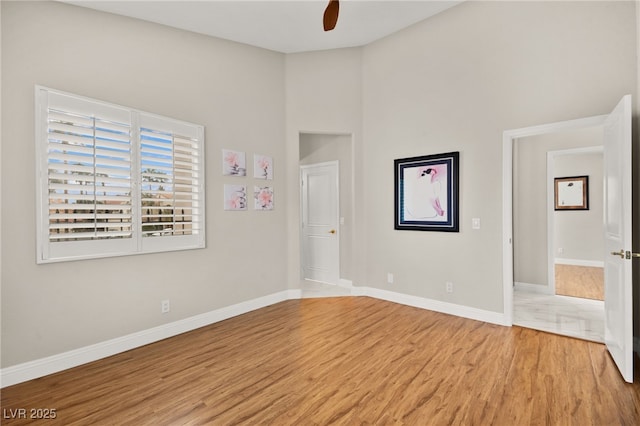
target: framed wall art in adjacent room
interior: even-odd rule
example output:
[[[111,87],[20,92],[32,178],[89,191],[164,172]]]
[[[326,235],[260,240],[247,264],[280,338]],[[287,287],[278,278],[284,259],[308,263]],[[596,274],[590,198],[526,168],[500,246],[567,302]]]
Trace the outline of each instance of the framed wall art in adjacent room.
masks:
[[[571,177],[562,177],[554,178],[554,189],[555,210],[589,210],[589,203],[588,176],[575,176]]]

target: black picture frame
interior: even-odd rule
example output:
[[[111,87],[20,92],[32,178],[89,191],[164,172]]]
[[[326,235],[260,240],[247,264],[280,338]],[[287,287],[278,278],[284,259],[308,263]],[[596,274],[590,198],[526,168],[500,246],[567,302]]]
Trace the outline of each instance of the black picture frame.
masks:
[[[394,160],[394,179],[395,183],[394,198],[394,229],[401,230],[433,231],[444,232],[459,232],[459,151],[446,153],[406,158]]]

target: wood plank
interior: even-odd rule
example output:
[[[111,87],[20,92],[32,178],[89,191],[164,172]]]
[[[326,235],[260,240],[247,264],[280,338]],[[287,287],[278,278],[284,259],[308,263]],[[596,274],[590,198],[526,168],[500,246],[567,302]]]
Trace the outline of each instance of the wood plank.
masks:
[[[46,424],[85,425],[232,424],[470,424],[640,424],[640,384],[625,384],[603,345],[517,327],[503,327],[363,297],[289,300],[287,301],[96,362],[3,389],[1,399],[4,424],[28,424],[30,419],[6,418],[20,408],[56,408],[56,418]]]
[[[555,264],[556,294],[560,295],[600,300],[604,300],[604,268],[600,267],[592,267],[569,265]]]

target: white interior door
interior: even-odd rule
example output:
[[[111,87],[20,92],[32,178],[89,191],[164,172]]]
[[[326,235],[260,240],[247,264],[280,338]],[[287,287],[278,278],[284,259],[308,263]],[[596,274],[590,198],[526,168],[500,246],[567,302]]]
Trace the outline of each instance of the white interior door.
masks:
[[[631,246],[632,242],[631,201],[632,194],[631,179],[632,168],[631,161],[631,95],[626,95],[604,122],[604,194],[605,210],[604,214],[605,232],[605,344],[626,382],[633,382],[633,341],[632,318],[632,279]]]
[[[338,175],[338,161],[301,167],[301,183],[302,249],[303,275],[305,279],[334,284],[339,284],[339,242],[338,227],[339,219],[338,190],[339,186]]]

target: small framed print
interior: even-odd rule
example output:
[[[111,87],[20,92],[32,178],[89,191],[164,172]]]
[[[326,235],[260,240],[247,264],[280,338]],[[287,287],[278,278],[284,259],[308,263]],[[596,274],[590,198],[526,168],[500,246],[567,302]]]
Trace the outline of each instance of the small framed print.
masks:
[[[571,177],[562,177],[554,178],[554,193],[555,209],[556,211],[567,210],[589,210],[589,203],[588,176],[575,176]]]
[[[240,185],[224,184],[224,210],[235,211],[247,210],[247,190],[245,185]]]
[[[269,156],[254,154],[254,178],[261,179],[265,179],[269,180],[273,179],[273,158]]]
[[[274,202],[273,198],[274,194],[273,187],[265,186],[267,187],[254,186],[254,210],[273,210],[274,206]]]
[[[234,176],[246,176],[246,156],[245,152],[223,149],[222,152],[222,159],[223,175]]]
[[[459,210],[458,206],[459,196],[459,151],[448,153],[400,159],[394,160],[395,198],[395,230],[408,230],[454,232],[459,232]]]

